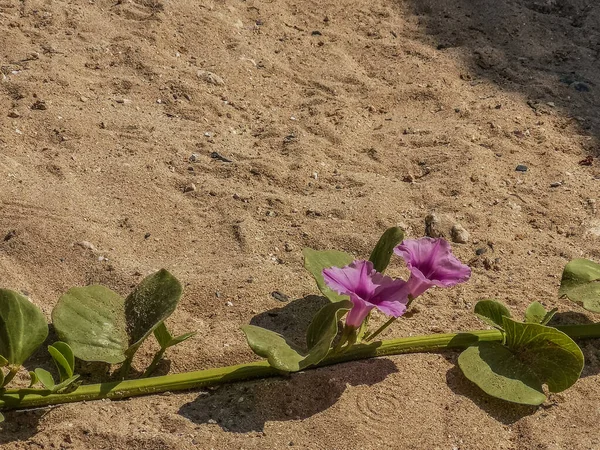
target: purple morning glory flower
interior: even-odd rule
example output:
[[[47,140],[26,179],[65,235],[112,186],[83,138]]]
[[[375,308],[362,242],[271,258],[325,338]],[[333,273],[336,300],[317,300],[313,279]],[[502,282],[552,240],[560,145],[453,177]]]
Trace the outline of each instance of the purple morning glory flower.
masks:
[[[346,319],[346,326],[358,328],[372,309],[376,308],[388,315],[399,317],[405,312],[408,301],[407,292],[405,288],[406,282],[400,279],[393,279],[383,275],[375,270],[372,262],[363,260],[357,260],[342,268],[334,267],[323,270],[324,279],[329,288],[340,294],[350,296],[353,306]]]
[[[463,264],[452,254],[450,246],[446,240],[426,237],[414,240],[405,240],[394,249],[394,253],[402,257],[405,261],[411,273],[406,287],[411,297],[415,298],[433,286],[450,287],[468,280],[471,274],[471,270],[468,266]]]

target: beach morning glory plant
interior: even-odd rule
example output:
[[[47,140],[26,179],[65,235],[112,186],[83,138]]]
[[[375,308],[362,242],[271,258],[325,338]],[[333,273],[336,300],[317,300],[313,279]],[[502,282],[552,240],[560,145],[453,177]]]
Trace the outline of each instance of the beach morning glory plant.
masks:
[[[251,349],[266,360],[210,369],[154,377],[150,376],[168,348],[187,340],[193,333],[173,337],[164,322],[176,307],[182,292],[181,283],[164,269],[148,276],[125,298],[103,286],[94,285],[69,289],[59,300],[52,313],[53,326],[61,340],[47,347],[56,367],[55,373],[39,368],[30,372],[30,387],[20,386],[18,374],[24,363],[48,338],[48,326],[44,314],[28,299],[14,291],[0,288],[0,422],[4,420],[3,411],[109,398],[115,399],[147,394],[211,386],[245,380],[268,377],[360,359],[427,351],[463,350],[456,362],[464,376],[486,394],[514,403],[540,406],[552,393],[565,391],[578,380],[584,367],[584,356],[574,339],[600,338],[600,322],[572,325],[551,325],[558,308],[548,309],[536,300],[527,307],[522,321],[505,305],[493,299],[481,299],[475,306],[475,314],[493,329],[405,337],[370,342],[406,311],[412,301],[433,286],[450,287],[469,280],[472,271],[454,256],[447,240],[426,238],[403,240],[403,231],[394,226],[384,232],[368,259],[360,259],[341,251],[303,249],[305,267],[313,276],[322,295],[329,300],[314,316],[306,332],[306,345],[297,346],[276,332],[253,325],[241,326]],[[586,259],[577,259],[568,263],[563,272],[559,296],[580,304],[590,312],[600,312],[600,264]],[[76,373],[76,359],[122,365],[110,380],[97,384],[85,384]],[[147,370],[133,379],[129,372],[135,352],[152,333],[160,347]],[[408,280],[383,275],[394,253],[403,258],[410,272]],[[369,334],[369,315],[375,308],[392,318]]]

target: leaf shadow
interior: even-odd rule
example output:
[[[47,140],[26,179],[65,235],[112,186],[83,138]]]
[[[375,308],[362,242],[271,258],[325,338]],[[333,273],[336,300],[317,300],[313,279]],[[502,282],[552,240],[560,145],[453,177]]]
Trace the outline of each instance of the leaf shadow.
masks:
[[[306,332],[312,319],[319,310],[324,306],[330,303],[325,297],[313,295],[309,295],[302,298],[294,300],[286,304],[282,307],[271,309],[255,316],[250,320],[250,324],[274,331],[284,336],[289,342],[298,347],[302,348],[306,348]]]
[[[275,421],[303,420],[323,411],[334,405],[344,392],[347,385],[373,385],[384,380],[388,375],[397,371],[395,364],[389,359],[380,358],[360,361],[295,373],[290,376],[268,379],[257,382],[245,382],[222,386],[216,390],[203,392],[197,399],[182,406],[178,413],[196,424],[218,424],[223,430],[236,433],[259,432],[263,431],[266,422]]]
[[[533,406],[516,404],[497,399],[487,394],[464,376],[457,363],[459,352],[445,353],[441,353],[447,361],[454,366],[446,372],[446,379],[448,387],[457,395],[463,397],[467,397],[481,409],[498,421],[506,425],[510,425],[527,416],[534,414],[539,407]]]
[[[5,417],[6,421],[0,424],[0,446],[14,442],[23,442],[35,435],[38,431],[38,424],[49,408],[37,409],[21,410],[5,411],[2,413]]]

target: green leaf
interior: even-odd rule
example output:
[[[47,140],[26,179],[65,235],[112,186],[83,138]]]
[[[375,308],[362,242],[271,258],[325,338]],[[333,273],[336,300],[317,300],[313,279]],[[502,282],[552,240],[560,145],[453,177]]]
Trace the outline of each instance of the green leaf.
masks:
[[[502,330],[503,324],[503,317],[511,317],[510,312],[506,306],[495,300],[481,300],[475,305],[474,312],[479,318],[491,326]]]
[[[8,365],[8,360],[2,356],[0,354],[0,367],[4,367],[4,366]]]
[[[557,307],[547,312],[541,303],[534,301],[528,307],[525,314],[525,322],[531,323],[535,323],[545,325],[551,320],[554,315],[558,310]]]
[[[532,405],[539,405],[546,400],[541,384],[533,372],[513,354],[509,349],[498,342],[481,342],[476,345],[469,347],[459,355],[458,364],[464,375],[488,394],[497,398],[516,403]]]
[[[0,354],[9,364],[20,366],[45,340],[48,334],[48,326],[45,318],[41,311],[25,297],[13,291],[0,288]]]
[[[76,357],[86,361],[101,361],[113,364],[122,362],[126,359],[125,352],[128,347],[128,338],[124,310],[124,300],[118,293],[98,284],[85,287],[76,287],[69,290],[61,297],[52,312],[53,323],[60,339],[70,345]]]
[[[154,331],[154,335],[161,349],[166,349],[171,341],[172,337],[165,324],[162,321]]]
[[[4,373],[0,368],[0,386],[3,386],[4,384],[5,377]]]
[[[160,346],[163,350],[176,345],[183,342],[188,339],[194,336],[197,332],[191,332],[175,337],[173,337],[163,322],[154,330],[154,335],[158,342]]]
[[[404,238],[404,233],[399,227],[391,227],[385,231],[377,243],[370,256],[369,261],[373,262],[374,268],[379,272],[383,274],[389,264],[394,249]]]
[[[49,390],[53,390],[55,386],[54,378],[50,372],[44,369],[39,368],[35,368],[34,372],[38,380],[45,388]]]
[[[172,314],[176,307],[182,294],[182,287],[178,280],[167,271],[163,269],[145,278],[125,300],[125,314],[130,348],[136,348],[165,320]]]
[[[35,372],[33,371],[29,371],[30,381],[29,388],[33,387],[33,386],[39,382],[39,380]]]
[[[600,265],[592,261],[585,259],[574,259],[566,265],[562,275],[561,284],[559,291],[559,296],[565,296],[572,301],[582,304],[585,309],[594,312],[600,312]]]
[[[145,278],[126,299],[108,288],[96,285],[71,289],[61,297],[52,314],[54,325],[61,340],[70,345],[75,356],[86,361],[101,361],[113,364],[123,362],[128,357],[132,357],[145,338],[153,332],[174,311],[182,293],[182,286],[170,273],[163,269]]]
[[[0,423],[4,422],[5,418],[3,414],[1,412],[0,414]]]
[[[171,347],[178,344],[183,342],[197,334],[197,332],[190,332],[174,337],[171,341],[168,347]]]
[[[322,269],[333,267],[344,267],[352,262],[355,259],[350,255],[344,252],[332,250],[326,251],[319,251],[304,247],[303,251],[305,268],[312,274],[317,284],[319,289],[330,301],[335,302],[346,300],[349,296],[340,295],[329,288],[325,283],[322,273]]]
[[[62,382],[72,377],[74,372],[74,364],[75,364],[73,351],[68,344],[59,341],[48,347],[48,350],[52,357],[60,374],[60,381]]]
[[[538,405],[544,402],[546,398],[542,385],[546,384],[550,392],[560,392],[570,387],[578,380],[584,365],[584,357],[576,343],[565,334],[553,328],[533,323],[521,323],[503,316],[503,326],[506,336],[506,345],[496,342],[481,342],[465,350],[458,358],[458,363],[465,376],[490,395],[511,402],[532,405]]]
[[[353,307],[352,301],[346,300],[339,302],[333,303],[326,305],[317,312],[307,330],[307,343],[309,351],[305,359],[300,363],[301,369],[318,363],[326,357],[329,352],[333,342],[338,333],[338,324],[341,318]]]
[[[550,392],[560,392],[570,387],[578,380],[584,365],[584,357],[582,351],[574,341],[564,333],[554,328],[536,324],[521,323],[504,317],[504,326],[506,333],[506,345],[536,373],[541,382],[546,383]]]
[[[53,393],[59,393],[76,388],[75,381],[77,381],[80,376],[81,375],[75,375],[61,382],[61,383],[56,385],[52,390]],[[76,383],[79,384],[81,383]]]
[[[279,370],[286,372],[295,372],[301,370],[300,362],[305,358],[286,341],[284,337],[277,333],[257,326],[249,325],[245,325],[240,328],[245,334],[249,345],[254,352],[258,355],[266,358],[271,366]]]

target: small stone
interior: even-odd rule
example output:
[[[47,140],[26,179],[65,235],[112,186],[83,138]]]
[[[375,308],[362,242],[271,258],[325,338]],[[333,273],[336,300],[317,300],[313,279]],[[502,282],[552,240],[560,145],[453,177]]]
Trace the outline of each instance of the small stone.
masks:
[[[81,242],[77,242],[76,245],[88,250],[94,251],[96,250],[95,246],[91,243],[87,241],[79,241]]]
[[[425,221],[425,235],[429,237],[436,238],[443,237],[443,233],[439,230],[441,221],[439,217],[435,213],[431,213],[426,216]]]
[[[234,305],[231,301],[227,301],[229,302],[226,302],[226,306],[231,307],[235,306]]]
[[[189,158],[188,158],[190,162],[196,162],[198,159],[198,155],[194,153],[192,153]]]
[[[13,118],[17,118],[21,117],[21,115],[15,108],[8,113],[8,117]]]
[[[209,71],[203,70],[198,70],[197,72],[197,76],[202,80],[207,83],[221,86],[225,84],[223,78]]]
[[[10,240],[16,236],[17,234],[16,230],[11,230],[5,235],[3,241],[6,242]]]
[[[190,184],[184,187],[183,192],[186,193],[191,192],[195,192],[197,189],[195,184],[194,183],[190,183]]]
[[[209,424],[217,424],[217,421],[213,419],[210,419],[206,422]]]
[[[556,106],[554,102],[547,102],[547,105],[551,107],[555,107]]]
[[[284,250],[287,252],[291,252],[295,250],[295,248],[293,244],[286,242],[284,245]]]
[[[312,174],[312,178],[316,180],[318,179],[318,174],[317,172],[313,172]]]
[[[81,97],[80,95],[80,101],[84,103],[88,101],[90,99],[87,97],[82,95]]]
[[[229,163],[233,162],[233,161],[225,157],[219,153],[217,152],[211,152],[210,156],[213,160],[214,159],[218,160],[222,162]]]
[[[554,182],[550,184],[551,189],[552,188],[556,188],[561,186],[562,184],[562,182],[560,181],[556,182]]]
[[[484,247],[476,249],[475,253],[479,256],[486,253],[487,251],[488,250]]]
[[[589,92],[591,89],[590,85],[584,82],[579,81],[575,81],[569,85],[569,87],[576,90],[580,92]]]
[[[466,229],[459,224],[454,224],[451,230],[451,235],[453,242],[457,243],[461,243],[463,244],[468,242],[470,237],[470,235]]]
[[[133,102],[129,99],[123,98],[119,98],[115,100],[117,103],[124,104],[129,104]]]
[[[528,167],[525,165],[520,164],[518,165],[517,165],[515,170],[521,172],[526,172],[528,171]]]
[[[32,104],[31,109],[34,110],[47,110],[47,106],[44,100],[38,100]]]
[[[279,291],[273,291],[272,293],[271,291],[271,296],[275,299],[281,302],[287,302],[290,300],[288,296],[286,294],[282,293]]]

